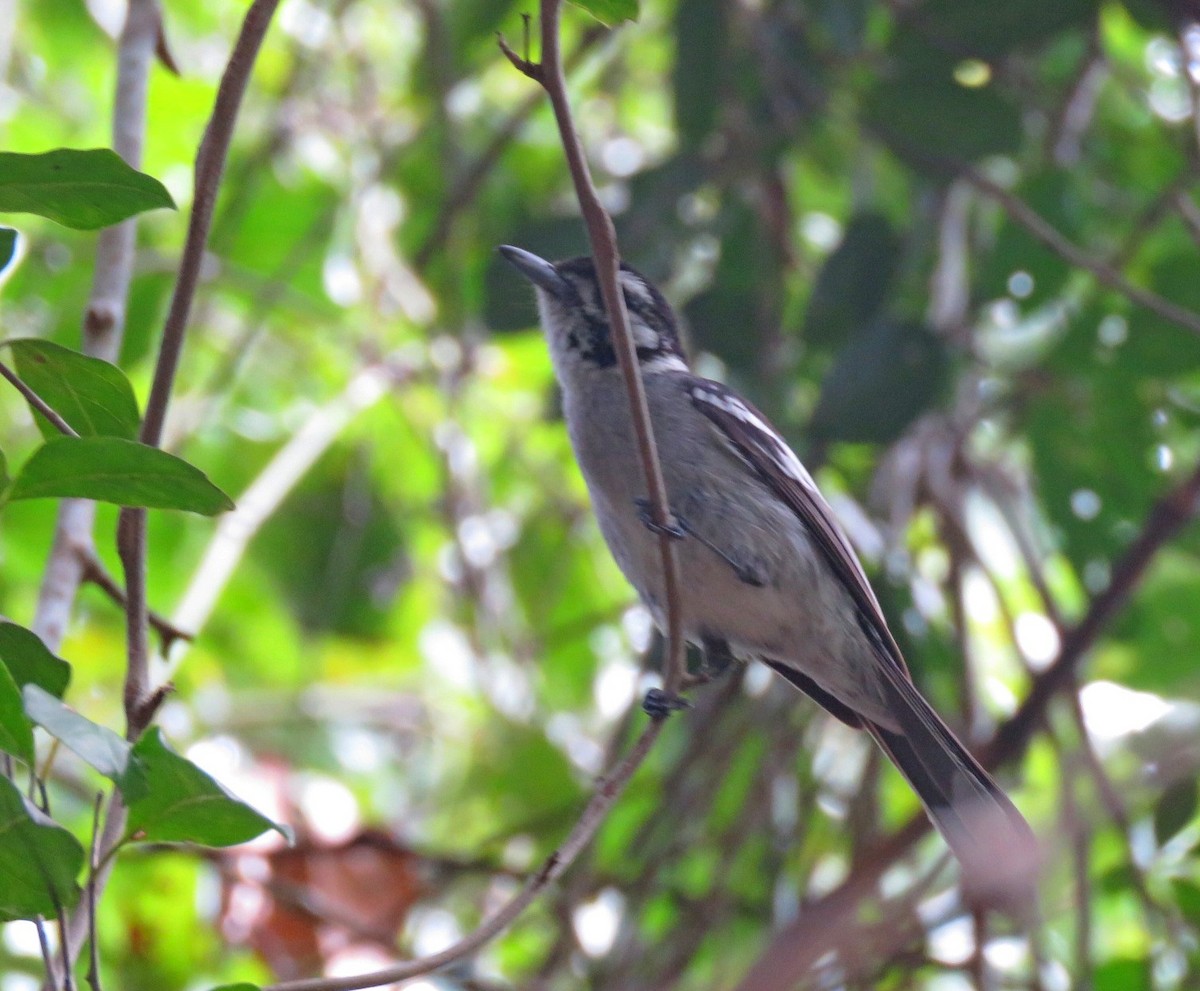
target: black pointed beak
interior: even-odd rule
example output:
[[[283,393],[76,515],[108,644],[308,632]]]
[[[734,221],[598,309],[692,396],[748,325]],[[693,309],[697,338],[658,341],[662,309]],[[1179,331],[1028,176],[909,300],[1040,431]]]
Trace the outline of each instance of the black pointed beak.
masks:
[[[498,249],[505,259],[509,262],[538,287],[556,297],[562,297],[569,287],[569,283],[560,275],[552,263],[526,250],[511,245],[501,245]]]

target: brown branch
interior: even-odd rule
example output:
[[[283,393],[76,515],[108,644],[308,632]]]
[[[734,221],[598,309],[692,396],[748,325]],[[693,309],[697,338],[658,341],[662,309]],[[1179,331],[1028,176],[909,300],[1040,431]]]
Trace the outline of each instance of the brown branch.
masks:
[[[501,38],[500,49],[518,70],[539,82],[550,97],[582,213],[587,226],[606,307],[613,327],[614,343],[629,393],[639,450],[656,520],[664,524],[668,518],[666,496],[623,298],[617,283],[619,260],[612,223],[598,199],[572,123],[559,48],[559,0],[541,0],[542,63],[536,63],[516,55]],[[660,719],[647,726],[627,756],[620,762],[610,776],[602,780],[568,837],[514,897],[477,929],[444,952],[353,978],[300,980],[271,986],[267,991],[350,991],[387,984],[429,973],[472,954],[508,927],[549,885],[560,877],[589,843],[630,778],[644,760],[664,726]],[[668,691],[676,690],[685,672],[685,644],[682,636],[677,565],[669,538],[661,538],[668,618],[669,662],[664,681]]]
[[[205,130],[196,159],[194,200],[179,272],[168,313],[140,436],[142,442],[156,447],[160,442],[170,397],[199,280],[204,253],[236,119],[260,47],[279,0],[254,0],[247,13],[217,91],[213,112]],[[145,596],[145,509],[127,509],[122,512],[118,543],[126,574],[128,657],[125,698],[129,737],[136,738],[147,724],[144,706],[149,690],[149,659],[146,637],[148,611]]]
[[[279,0],[255,0],[247,12],[219,86],[214,107],[197,155],[194,200],[184,249],[140,437],[143,442],[154,445],[159,442],[170,393],[196,288],[217,194],[237,114],[257,53]],[[118,549],[125,573],[127,652],[125,691],[126,736],[133,740],[142,733],[166,695],[165,690],[152,691],[149,686],[148,615],[145,578],[146,510],[126,508],[118,518]],[[113,856],[123,837],[128,810],[116,791],[109,802],[100,842],[100,868],[93,882],[97,899],[101,896],[111,872]],[[87,905],[77,906],[64,930],[63,958],[74,961],[81,948],[88,921]],[[157,25],[153,43],[158,44]]]
[[[98,792],[95,797],[93,808],[92,832],[89,850],[89,871],[86,891],[90,955],[86,978],[93,991],[101,991],[99,959],[99,945],[96,916],[97,891],[96,880],[99,867],[98,847],[100,838],[101,822],[100,812],[103,801],[103,793]]]
[[[444,951],[367,974],[343,978],[318,978],[284,982],[266,987],[263,991],[354,991],[393,983],[430,973],[472,954],[506,929],[544,890],[564,873],[588,844],[634,773],[639,768],[655,742],[664,725],[662,721],[652,721],[644,730],[628,754],[608,776],[599,781],[591,799],[565,841],[545,859],[541,867],[512,898],[475,930]]]
[[[667,620],[668,657],[664,679],[667,692],[674,692],[683,682],[686,672],[686,645],[683,637],[679,570],[673,545],[666,528],[670,518],[666,491],[623,294],[619,287],[619,255],[613,223],[598,197],[571,114],[559,46],[560,0],[540,0],[542,59],[538,64],[518,56],[500,39],[502,52],[519,71],[539,82],[551,101],[575,191],[586,228],[610,326],[613,343],[626,386],[640,461],[651,504],[652,518],[661,529],[659,539]]]
[[[44,417],[61,433],[66,436],[78,438],[79,434],[44,400],[9,367],[0,361],[0,376],[8,381],[26,400],[34,409]]]
[[[78,550],[82,563],[82,574],[83,580],[92,584],[103,591],[112,601],[123,608],[127,606],[127,598],[121,586],[109,572],[91,548]],[[162,652],[167,653],[175,641],[191,641],[193,635],[152,610],[147,610],[148,625],[159,635]]]
[[[996,202],[1011,219],[1070,265],[1091,272],[1099,282],[1153,313],[1194,333],[1200,334],[1200,314],[1174,303],[1151,291],[1132,284],[1113,264],[1089,254],[1069,240],[1027,204],[971,166],[935,163],[940,166],[950,168],[979,192]]]

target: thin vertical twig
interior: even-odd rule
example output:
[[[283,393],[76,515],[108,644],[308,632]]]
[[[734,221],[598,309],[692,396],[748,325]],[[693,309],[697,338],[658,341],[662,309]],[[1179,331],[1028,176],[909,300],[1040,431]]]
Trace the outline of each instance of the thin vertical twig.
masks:
[[[551,101],[562,144],[588,236],[618,362],[626,385],[637,449],[651,505],[652,517],[660,529],[659,540],[667,621],[668,660],[664,681],[668,693],[677,689],[686,679],[686,644],[683,636],[679,568],[667,525],[671,519],[666,490],[623,294],[619,287],[620,259],[613,222],[598,197],[570,109],[560,49],[559,20],[562,0],[540,0],[542,58],[538,64],[518,55],[500,38],[500,48],[515,68],[539,83]]]
[[[213,113],[206,127],[196,159],[193,202],[183,254],[164,329],[140,436],[142,442],[155,447],[160,443],[169,402],[200,277],[204,253],[237,116],[259,50],[279,0],[254,0],[244,20],[217,91]],[[125,509],[119,523],[118,546],[125,572],[128,655],[125,685],[125,703],[129,738],[136,738],[146,726],[153,712],[148,711],[155,696],[150,687],[145,570],[146,511],[142,509]]]
[[[198,150],[195,172],[195,191],[187,235],[140,437],[145,444],[158,445],[191,308],[200,277],[200,267],[234,126],[254,63],[279,0],[255,0],[247,12],[220,83],[213,111]],[[123,510],[118,522],[118,549],[125,573],[127,656],[125,684],[126,736],[135,740],[147,726],[164,694],[149,687],[148,612],[145,581],[146,519],[145,510]],[[94,879],[95,897],[99,898],[110,876],[114,852],[122,841],[128,811],[118,792],[114,792],[103,821],[99,850],[99,868]],[[64,935],[64,956],[73,961],[81,949],[88,923],[87,905],[76,906]]]
[[[89,954],[89,964],[86,978],[93,991],[102,991],[100,979],[98,938],[96,917],[97,897],[96,884],[99,861],[98,855],[101,826],[101,808],[103,801],[103,793],[98,792],[93,803],[93,815],[91,840],[89,848],[89,873],[86,889],[88,920]]]
[[[40,914],[33,919],[36,928],[43,965],[50,991],[57,991],[59,985],[53,978],[55,971],[52,949],[50,945],[44,917]]]

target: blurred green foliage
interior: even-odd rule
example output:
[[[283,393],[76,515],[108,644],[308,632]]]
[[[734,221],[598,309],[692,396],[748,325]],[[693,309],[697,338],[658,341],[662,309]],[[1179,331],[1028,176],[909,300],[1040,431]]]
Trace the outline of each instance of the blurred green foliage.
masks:
[[[603,548],[566,440],[528,288],[495,258],[501,242],[560,258],[586,249],[550,112],[495,47],[496,30],[522,51],[522,4],[287,0],[272,24],[238,124],[163,444],[236,502],[236,516],[150,513],[149,605],[198,636],[154,660],[154,678],[175,686],[145,747],[171,766],[182,756],[264,814],[207,840],[226,842],[284,821],[298,833],[289,868],[277,836],[229,853],[143,846],[120,855],[98,916],[105,987],[189,989],[377,965],[390,954],[426,954],[474,926],[569,830],[599,774],[639,727],[649,624]],[[1189,328],[1130,300],[1097,266],[1193,314],[1200,311],[1197,99],[1181,44],[1184,6],[1162,2],[642,0],[636,21],[609,32],[569,5],[562,21],[577,123],[628,260],[662,284],[682,314],[700,368],[746,392],[807,455],[864,557],[917,679],[955,726],[979,741],[1009,716],[1095,597],[1109,587],[1159,497],[1193,472],[1200,457],[1200,338]],[[991,919],[981,951],[932,838],[904,857],[852,926],[859,951],[816,966],[806,987],[957,989],[985,964],[998,988],[1188,989],[1200,983],[1200,839],[1195,782],[1200,763],[1200,537],[1190,528],[1152,566],[1081,668],[1079,712],[1064,693],[1034,745],[1000,774],[1047,843],[1042,922],[1031,932]],[[579,864],[492,947],[428,987],[732,988],[803,906],[809,911],[916,811],[915,798],[862,741],[755,667],[696,691],[694,711],[675,718]],[[76,429],[103,442],[132,434],[125,376],[144,407],[193,192],[191,166],[245,4],[165,4],[165,37],[182,74],[152,69],[144,170],[181,206],[142,215],[118,377],[76,358],[97,237],[24,214],[3,218],[20,233],[0,283],[0,329],[32,382],[46,358],[108,390],[104,417],[63,393],[53,398]],[[0,52],[5,153],[107,145],[116,54],[108,5],[46,0],[18,8],[12,44]],[[88,585],[78,602],[49,689],[98,726],[123,728],[124,614],[105,592]],[[0,536],[0,614],[32,626],[56,520],[53,499],[7,503]],[[97,771],[59,751],[49,789],[66,897],[90,835]],[[0,390],[0,480],[17,475],[43,441],[43,426],[8,386]],[[26,989],[42,967],[31,924],[14,922],[0,943],[0,991]],[[100,506],[95,529],[100,565],[118,577],[114,508]],[[2,624],[0,654],[18,686],[31,644]],[[21,751],[21,721],[0,684],[0,743]],[[2,822],[35,828],[8,781]],[[633,3],[579,4],[616,23]],[[1093,270],[1049,243],[1041,222],[1066,239]],[[184,829],[150,839],[207,839]]]

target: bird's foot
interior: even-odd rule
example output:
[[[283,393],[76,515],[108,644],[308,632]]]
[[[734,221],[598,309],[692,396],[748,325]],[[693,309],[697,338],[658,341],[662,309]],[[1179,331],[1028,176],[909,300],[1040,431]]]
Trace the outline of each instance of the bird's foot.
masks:
[[[683,539],[688,533],[684,522],[670,512],[667,523],[661,524],[654,519],[653,507],[649,499],[637,497],[634,501],[640,520],[646,528],[657,535],[664,535],[677,540]]]
[[[681,696],[654,688],[647,692],[642,704],[643,710],[654,720],[662,720],[666,718],[673,712],[685,710],[691,707],[691,703]]]

